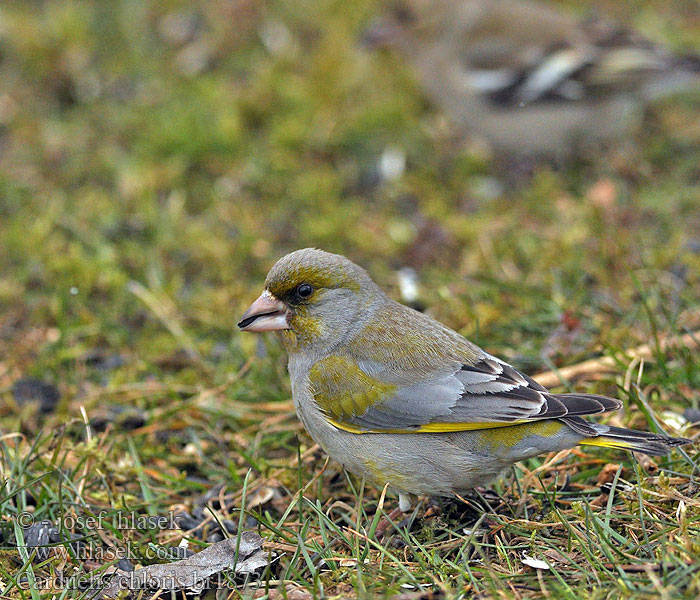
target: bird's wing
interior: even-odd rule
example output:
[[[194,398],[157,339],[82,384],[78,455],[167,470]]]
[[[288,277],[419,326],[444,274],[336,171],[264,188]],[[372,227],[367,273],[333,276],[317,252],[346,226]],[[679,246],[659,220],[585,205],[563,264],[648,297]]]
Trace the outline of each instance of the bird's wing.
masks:
[[[523,12],[523,7],[519,6],[519,12],[513,12],[513,6],[503,6],[466,33],[464,48],[459,60],[459,77],[466,85],[498,106],[519,106],[539,102],[564,101],[580,101],[624,91],[636,91],[650,79],[662,73],[679,69],[691,69],[662,48],[631,32],[599,19],[593,19],[580,23],[573,21],[554,22],[552,27],[543,27],[539,15]],[[502,21],[501,28],[490,22],[496,16]]]
[[[434,373],[422,380],[407,385],[400,383],[382,366],[366,360],[356,361],[347,357],[328,357],[317,362],[310,371],[310,387],[314,399],[329,421],[338,428],[357,433],[382,432],[404,433],[427,432],[453,432],[507,426],[529,421],[600,413],[621,408],[621,401],[600,396],[580,394],[552,394],[533,380],[495,357],[486,354],[472,364],[453,364],[440,373]]]

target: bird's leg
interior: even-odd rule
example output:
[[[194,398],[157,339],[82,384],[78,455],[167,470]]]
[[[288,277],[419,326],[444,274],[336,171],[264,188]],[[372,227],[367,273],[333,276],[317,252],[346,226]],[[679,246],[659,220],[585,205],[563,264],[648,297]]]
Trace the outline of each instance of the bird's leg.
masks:
[[[403,513],[400,507],[396,507],[389,514],[381,519],[377,526],[375,532],[375,536],[378,540],[382,539],[390,525],[398,519]]]
[[[413,504],[413,497],[409,494],[403,492],[399,492],[399,508],[401,512],[408,512],[411,508]]]
[[[392,522],[394,522],[402,515],[410,510],[413,503],[413,499],[411,495],[399,491],[399,506],[395,508],[385,517],[380,520],[375,531],[375,535],[377,539],[381,539]]]

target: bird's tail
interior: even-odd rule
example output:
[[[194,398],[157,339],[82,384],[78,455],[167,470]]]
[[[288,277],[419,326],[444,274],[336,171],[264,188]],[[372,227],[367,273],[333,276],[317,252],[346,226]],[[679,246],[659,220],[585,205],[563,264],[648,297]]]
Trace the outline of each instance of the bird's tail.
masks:
[[[580,444],[636,451],[655,456],[668,454],[672,448],[693,442],[685,438],[675,438],[659,434],[655,434],[628,429],[597,424],[591,424],[598,435],[585,438],[579,442]]]
[[[642,87],[641,93],[647,101],[653,101],[677,93],[697,89],[700,84],[700,55],[690,55],[671,57],[665,69],[660,70],[655,77],[649,78]]]

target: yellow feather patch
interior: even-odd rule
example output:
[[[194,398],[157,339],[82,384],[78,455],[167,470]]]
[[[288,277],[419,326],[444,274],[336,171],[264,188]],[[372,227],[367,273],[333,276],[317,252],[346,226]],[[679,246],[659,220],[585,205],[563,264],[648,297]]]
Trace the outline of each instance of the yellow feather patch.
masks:
[[[345,287],[354,291],[359,291],[359,285],[352,273],[341,264],[336,264],[326,267],[302,263],[285,265],[285,269],[278,273],[273,267],[266,280],[266,288],[277,297],[283,297],[301,283],[308,283],[316,289],[322,288]]]
[[[440,422],[434,423],[429,423],[421,426],[416,430],[419,432],[433,432],[437,433],[467,431],[491,429],[509,427],[526,422],[522,420],[508,422],[458,422],[444,423]]]
[[[634,449],[635,445],[619,440],[615,440],[601,436],[602,437],[593,437],[585,438],[578,443],[582,445],[588,445],[600,447],[619,449]]]
[[[545,420],[522,422],[510,428],[503,428],[491,431],[482,431],[480,440],[482,444],[494,449],[506,447],[511,448],[524,439],[533,436],[548,438],[557,434],[564,425],[559,421],[551,419],[545,419]]]
[[[551,419],[536,421],[521,420],[510,422],[433,423],[429,423],[413,429],[365,429],[331,418],[327,418],[328,422],[338,429],[355,434],[367,434],[386,433],[393,434],[450,433],[468,431],[481,431],[484,444],[491,446],[503,446],[512,447],[527,436],[534,435],[545,437],[550,437],[556,435],[563,425],[560,421]]]
[[[447,364],[457,363],[472,364],[476,359],[476,353],[462,337],[432,321],[426,320],[426,316],[401,305],[388,305],[379,309],[371,323],[367,324],[348,344],[349,352],[355,357],[386,364],[398,371],[406,370],[427,373],[440,372]]]
[[[328,422],[337,428],[355,434],[389,433],[396,434],[435,433],[448,433],[452,432],[484,430],[513,427],[527,422],[525,421],[502,422],[440,423],[430,423],[411,429],[363,429],[353,425],[330,418],[327,418]]]
[[[396,486],[404,486],[409,482],[409,478],[404,470],[401,469],[401,465],[392,466],[386,460],[380,465],[374,460],[370,458],[364,458],[365,475],[368,480],[382,487],[387,481]]]
[[[352,360],[338,356],[330,356],[315,363],[311,369],[309,375],[313,397],[321,409],[330,416],[329,421],[333,422],[339,428],[349,430],[347,425],[341,424],[344,419],[362,415],[372,406],[378,405],[395,394],[397,385],[382,382],[366,374]]]
[[[283,346],[288,353],[293,353],[301,346],[307,345],[311,343],[324,333],[323,323],[320,319],[306,316],[294,313],[289,320],[292,329],[278,331],[276,332]]]

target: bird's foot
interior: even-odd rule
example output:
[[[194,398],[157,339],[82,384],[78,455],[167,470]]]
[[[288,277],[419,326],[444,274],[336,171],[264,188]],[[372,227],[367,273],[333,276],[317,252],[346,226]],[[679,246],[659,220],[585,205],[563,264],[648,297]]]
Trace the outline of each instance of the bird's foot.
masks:
[[[389,526],[396,522],[404,513],[404,512],[399,506],[390,512],[387,516],[383,517],[378,524],[375,530],[375,535],[376,539],[381,540],[384,536]]]
[[[410,511],[412,507],[414,499],[412,495],[403,492],[399,492],[399,506],[391,511],[389,514],[381,519],[375,531],[375,535],[377,539],[381,539],[385,535],[386,531],[392,523],[397,521],[402,515]]]

